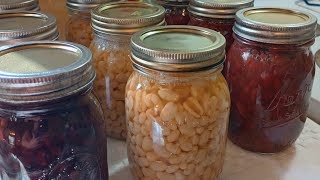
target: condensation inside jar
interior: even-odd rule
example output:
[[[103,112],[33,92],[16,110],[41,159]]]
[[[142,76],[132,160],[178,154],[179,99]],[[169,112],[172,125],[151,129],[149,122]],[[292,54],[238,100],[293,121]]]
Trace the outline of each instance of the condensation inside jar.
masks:
[[[0,56],[0,71],[12,73],[35,73],[62,68],[71,64],[75,62],[79,57],[77,54],[69,51],[65,51],[64,53],[61,53],[62,49],[56,48],[34,48],[32,49],[25,49],[18,51],[13,52],[9,52],[5,54]],[[56,63],[51,63],[54,61]]]

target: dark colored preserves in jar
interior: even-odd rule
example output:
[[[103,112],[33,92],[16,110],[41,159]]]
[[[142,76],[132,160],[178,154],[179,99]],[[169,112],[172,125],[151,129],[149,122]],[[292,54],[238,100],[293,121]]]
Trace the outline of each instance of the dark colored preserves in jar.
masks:
[[[62,179],[75,180],[103,180],[108,179],[107,154],[107,143],[102,109],[97,99],[91,91],[95,74],[92,64],[92,56],[89,49],[79,45],[67,42],[41,41],[34,41],[8,45],[2,48],[0,52],[0,157],[0,179],[29,180],[58,180]]]
[[[9,178],[13,178],[24,177],[26,171],[31,180],[46,179],[106,179],[106,175],[102,176],[106,171],[107,167],[107,163],[100,160],[106,158],[106,148],[102,145],[106,139],[104,138],[103,131],[98,129],[101,125],[102,113],[95,97],[91,93],[87,92],[77,97],[70,97],[64,101],[39,105],[32,107],[6,106],[0,102],[0,134],[1,138],[0,145],[0,155],[4,160],[0,167]]]
[[[229,130],[229,137],[236,144],[245,149],[256,152],[271,153],[282,151],[295,142],[303,129],[310,98],[315,72],[315,65],[313,55],[309,47],[314,43],[315,18],[311,15],[298,13],[296,11],[281,9],[248,8],[247,10],[242,10],[237,13],[237,21],[234,28],[235,36],[235,40],[228,53],[224,73],[229,85],[231,96],[231,106]],[[253,28],[258,26],[259,36],[243,29]],[[283,21],[277,19],[279,16],[291,20],[282,24],[282,29],[277,26]],[[269,12],[269,17],[266,19],[258,14],[264,11]],[[294,33],[302,33],[295,30],[297,29],[304,31],[306,35],[298,36]],[[253,19],[256,24],[248,25]],[[262,31],[268,29],[268,34]],[[300,23],[302,17],[306,19]],[[263,21],[263,25],[258,23]],[[254,15],[247,15],[257,13]]]
[[[234,24],[234,19],[214,19],[205,17],[201,17],[196,15],[190,14],[190,18],[189,25],[204,27],[210,29],[214,30],[221,33],[226,39],[226,50],[228,50],[233,42],[234,41],[233,37],[233,33],[232,29]]]
[[[233,30],[232,30],[235,20],[235,15],[238,10],[241,9],[253,6],[253,0],[233,0],[235,1],[223,0],[218,1],[216,0],[191,0],[188,10],[190,13],[190,20],[188,25],[198,26],[208,28],[220,32],[226,39],[226,50],[228,51],[230,47],[233,42]]]
[[[189,2],[188,0],[186,1],[177,1],[164,0],[160,1],[156,1],[165,8],[165,18],[167,25],[187,25],[189,21],[189,13],[187,10],[187,9]]]

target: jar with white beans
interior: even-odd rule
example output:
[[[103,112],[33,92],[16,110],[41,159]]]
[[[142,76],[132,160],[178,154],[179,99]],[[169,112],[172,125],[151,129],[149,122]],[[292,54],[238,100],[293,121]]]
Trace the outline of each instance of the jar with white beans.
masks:
[[[191,26],[167,26],[150,28],[136,33],[132,38],[131,43],[132,53],[131,53],[134,71],[127,82],[125,98],[126,108],[126,116],[128,128],[127,145],[130,168],[135,178],[139,180],[215,180],[222,171],[226,147],[228,118],[229,120],[230,100],[229,91],[225,80],[221,73],[225,55],[225,38],[219,33],[208,29]]]
[[[90,47],[94,58],[94,65],[97,72],[97,76],[94,85],[94,90],[101,102],[105,117],[105,124],[108,136],[124,140],[126,136],[125,108],[124,98],[126,83],[132,71],[132,64],[129,56],[130,52],[129,47],[132,34],[146,27],[164,25],[165,22],[164,17],[164,8],[158,5],[153,5],[145,3],[129,2],[103,4],[92,11],[92,25],[95,37]]]

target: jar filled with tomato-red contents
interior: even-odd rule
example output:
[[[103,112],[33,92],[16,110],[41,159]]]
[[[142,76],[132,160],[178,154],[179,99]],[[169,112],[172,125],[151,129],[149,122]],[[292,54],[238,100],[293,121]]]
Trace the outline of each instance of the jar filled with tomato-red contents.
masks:
[[[0,156],[1,160],[0,167],[1,177],[5,179],[29,179],[33,180],[60,179],[80,180],[85,179],[103,180],[108,179],[106,136],[102,128],[103,118],[102,110],[97,100],[91,91],[92,86],[95,76],[95,72],[92,66],[92,56],[88,48],[75,44],[66,42],[40,41],[34,41],[0,47],[0,54]]]
[[[234,24],[235,19],[235,15],[238,10],[249,7],[252,7],[254,3],[254,0],[190,0],[190,5],[188,9],[190,13],[190,18],[189,25],[199,26],[211,29],[220,32],[226,39],[226,50],[228,51],[230,47],[233,42],[233,33],[232,29]]]
[[[37,12],[28,12],[16,12],[0,13],[0,46],[5,45],[16,43],[18,42],[42,40],[58,40],[59,34],[55,17],[48,14]]]
[[[156,2],[161,5],[165,8],[165,16],[166,24],[169,25],[187,25],[189,21],[189,13],[187,10],[187,8],[189,4],[189,0],[157,0]]]
[[[4,13],[18,11],[39,11],[40,9],[38,0],[1,0],[0,3],[0,13]]]
[[[92,11],[92,25],[95,36],[90,47],[93,54],[94,66],[97,71],[97,77],[94,83],[93,89],[97,95],[101,102],[105,117],[105,128],[106,126],[108,136],[122,140],[126,140],[125,105],[125,87],[128,79],[132,72],[132,64],[130,60],[130,38],[134,33],[147,27],[156,26],[161,26],[165,24],[164,13],[164,8],[159,5],[135,2],[118,2],[114,3],[103,4]]]
[[[103,3],[111,2],[111,0],[67,0],[66,5],[68,9],[69,13],[69,18],[65,27],[65,32],[66,40],[72,42],[78,43],[87,47],[89,47],[93,37],[92,31],[90,23],[91,23],[91,10],[95,8],[97,6]]]
[[[222,170],[225,157],[230,104],[230,96],[227,84],[221,72],[225,56],[225,39],[220,33],[204,28],[192,26],[166,26],[149,28],[134,34],[131,40],[132,59],[134,71],[128,81],[126,88],[126,115],[128,131],[127,141],[128,157],[131,171],[137,180],[210,180],[217,179]]]
[[[235,40],[230,49],[227,55],[225,70],[225,76],[228,82],[231,94],[232,103],[231,110],[229,130],[229,137],[236,144],[245,149],[256,152],[271,153],[282,151],[294,143],[303,129],[306,118],[315,71],[314,59],[310,47],[314,42],[315,37],[316,19],[313,15],[295,10],[272,8],[250,8],[239,11],[236,15],[236,22],[234,28]]]

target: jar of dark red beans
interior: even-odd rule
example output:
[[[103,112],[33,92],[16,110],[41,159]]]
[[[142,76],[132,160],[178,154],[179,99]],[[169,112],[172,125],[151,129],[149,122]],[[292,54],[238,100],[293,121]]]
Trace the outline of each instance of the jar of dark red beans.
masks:
[[[92,56],[89,49],[79,45],[63,42],[36,41],[32,42],[5,46],[0,48],[0,157],[0,178],[25,180],[29,179],[34,180],[62,179],[75,180],[93,179],[98,180],[108,179],[106,148],[106,140],[104,130],[100,129],[103,119],[102,111],[96,98],[91,92],[91,88],[95,75],[92,65]]]
[[[256,152],[271,153],[282,151],[295,142],[304,127],[315,71],[315,65],[313,55],[309,47],[314,43],[315,36],[316,18],[310,14],[288,9],[266,8],[249,8],[238,11],[236,15],[236,22],[234,28],[235,40],[230,49],[227,56],[225,71],[225,76],[229,84],[232,102],[229,129],[229,136],[234,143],[245,149]]]
[[[165,18],[167,25],[187,25],[189,21],[189,14],[187,10],[187,8],[189,4],[189,0],[158,0],[157,3],[161,5],[165,8]]]
[[[238,10],[249,7],[252,7],[254,3],[254,0],[190,0],[190,5],[188,9],[190,13],[190,18],[189,25],[199,26],[211,29],[220,32],[226,39],[226,50],[228,50],[233,42],[232,30],[234,23],[235,19],[235,15]]]

